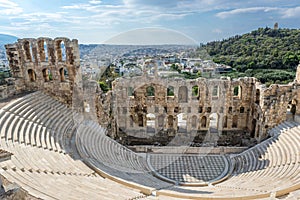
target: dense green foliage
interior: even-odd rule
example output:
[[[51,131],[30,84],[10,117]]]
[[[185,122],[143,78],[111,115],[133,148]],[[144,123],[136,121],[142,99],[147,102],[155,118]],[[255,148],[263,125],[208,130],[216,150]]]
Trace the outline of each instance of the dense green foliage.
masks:
[[[295,70],[300,60],[300,30],[296,29],[282,29],[274,30],[276,29],[266,28],[262,28],[240,36],[235,36],[225,40],[211,42],[202,46],[209,54],[215,63],[222,63],[233,67],[237,71],[230,74],[230,76],[243,76],[246,71],[248,76],[250,74],[257,78],[262,82],[276,82],[281,83],[293,80]],[[263,71],[260,69],[268,69],[268,71]],[[248,72],[247,70],[253,70]]]

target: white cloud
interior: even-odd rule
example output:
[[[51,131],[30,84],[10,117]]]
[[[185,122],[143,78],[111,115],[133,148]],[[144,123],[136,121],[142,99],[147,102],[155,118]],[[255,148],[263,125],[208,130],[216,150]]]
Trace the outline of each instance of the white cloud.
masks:
[[[212,32],[215,33],[220,34],[224,32],[220,29],[216,28],[217,29],[213,29]]]
[[[299,7],[291,8],[289,8],[285,10],[282,12],[283,16],[281,17],[286,18],[299,18],[300,16],[300,5]]]
[[[98,0],[92,0],[88,2],[91,4],[99,4],[103,2],[99,0]]]
[[[264,12],[279,11],[280,9],[281,8],[271,7],[251,7],[249,8],[244,8],[236,9],[228,11],[220,12],[216,14],[217,17],[225,19],[224,18],[232,17],[231,16],[243,14],[250,13]]]
[[[9,0],[0,0],[0,13],[3,15],[15,15],[19,14],[23,12],[23,9],[17,4]]]

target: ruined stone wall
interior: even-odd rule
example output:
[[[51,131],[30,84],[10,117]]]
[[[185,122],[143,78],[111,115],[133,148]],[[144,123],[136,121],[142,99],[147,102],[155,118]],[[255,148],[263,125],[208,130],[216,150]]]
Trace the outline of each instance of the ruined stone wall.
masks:
[[[125,77],[117,79],[113,85],[112,111],[115,125],[115,137],[122,133],[131,134],[146,138],[154,135],[160,131],[164,131],[169,136],[173,136],[178,133],[192,134],[201,131],[217,132],[220,136],[224,133],[232,131],[238,131],[243,132],[259,141],[267,137],[267,130],[288,119],[300,114],[299,104],[300,98],[300,86],[298,81],[285,85],[279,85],[275,84],[267,88],[254,78],[243,78],[232,80],[228,78],[215,79],[209,79],[199,78],[195,80],[188,80],[179,78],[167,79],[163,79],[156,76],[150,76],[145,75],[138,77]]]
[[[57,38],[53,39],[47,38],[39,38],[37,39],[27,38],[25,39],[19,39],[17,43],[5,45],[6,51],[13,78],[15,78],[15,85],[16,91],[31,90],[40,90],[53,96],[65,103],[70,105],[72,102],[72,92],[79,79],[80,73],[80,61],[78,45],[78,40],[71,40],[67,38]]]

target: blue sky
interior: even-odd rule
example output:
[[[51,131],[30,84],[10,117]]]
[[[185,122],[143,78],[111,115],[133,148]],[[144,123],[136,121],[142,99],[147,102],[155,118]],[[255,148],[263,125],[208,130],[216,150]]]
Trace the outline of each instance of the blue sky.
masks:
[[[146,27],[157,28],[164,28],[179,31],[200,43],[204,43],[214,40],[220,40],[238,34],[246,33],[259,27],[273,27],[274,23],[278,22],[280,28],[300,28],[300,0],[180,0],[92,0],[88,1],[78,0],[0,0],[0,33],[4,33],[14,35],[21,38],[26,37],[38,37],[42,36],[53,37],[63,36],[71,38],[77,38],[80,43],[102,43],[119,33]]]

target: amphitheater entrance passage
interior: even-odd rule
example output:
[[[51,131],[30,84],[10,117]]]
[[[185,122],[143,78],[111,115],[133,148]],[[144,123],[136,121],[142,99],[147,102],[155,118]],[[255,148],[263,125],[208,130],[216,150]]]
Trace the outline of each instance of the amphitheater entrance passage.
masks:
[[[187,124],[187,115],[185,113],[181,113],[177,115],[178,125],[177,123],[178,128],[178,132],[186,132]]]
[[[211,115],[210,113],[209,120],[209,127],[211,130],[212,131],[217,131],[218,129],[218,114],[216,113],[212,113]]]
[[[168,118],[168,127],[169,129],[173,129],[174,127],[174,117],[171,115],[169,115]]]
[[[151,133],[155,133],[155,115],[152,113],[148,113],[146,116],[147,122],[146,120],[147,132]]]
[[[201,118],[200,125],[201,123],[201,128],[206,128],[207,119],[206,116],[204,116]]]

